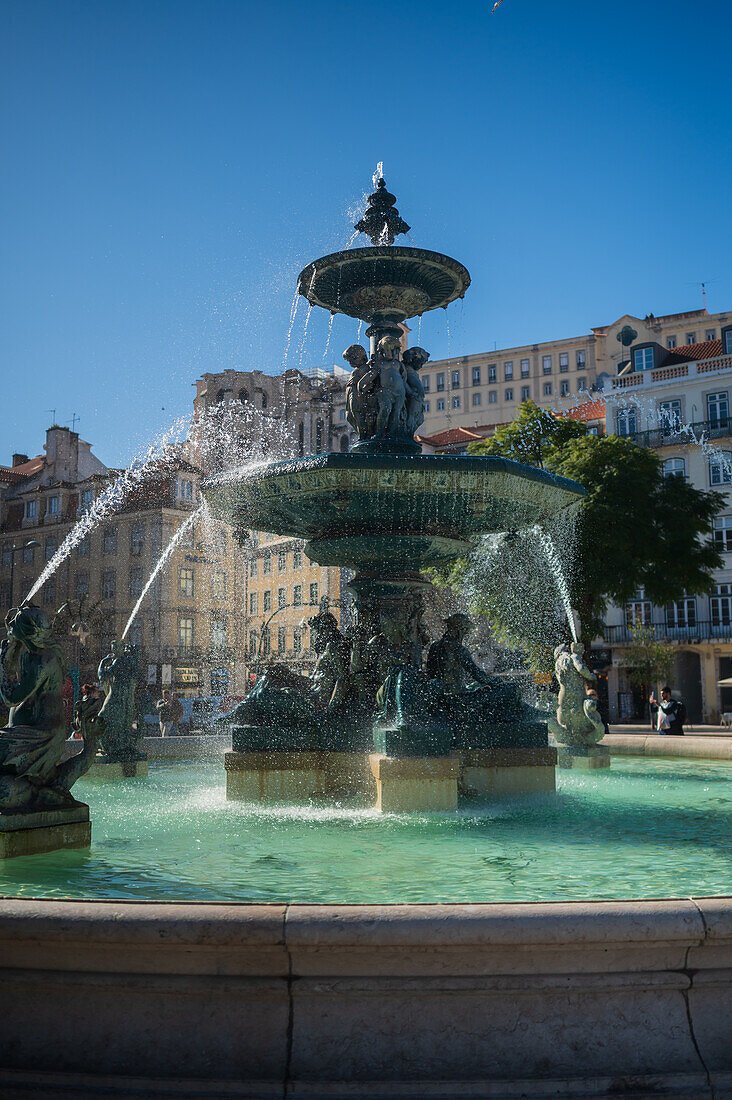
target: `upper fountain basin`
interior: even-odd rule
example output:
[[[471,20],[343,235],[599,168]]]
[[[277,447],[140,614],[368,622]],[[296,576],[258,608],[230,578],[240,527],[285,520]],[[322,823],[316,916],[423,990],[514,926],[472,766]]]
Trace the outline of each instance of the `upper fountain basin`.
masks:
[[[461,263],[445,255],[422,249],[392,245],[346,250],[322,257],[307,266],[298,277],[298,290],[308,301],[336,313],[343,313],[369,323],[389,321],[397,323],[439,307],[444,307],[457,298],[463,297],[470,283],[469,273]]]
[[[469,538],[482,534],[519,528],[544,521],[586,494],[579,484],[538,469],[494,456],[381,455],[332,453],[224,472],[207,478],[200,487],[212,513],[240,531],[257,530],[310,540],[315,553],[309,555],[322,564],[339,564],[404,555],[417,567],[449,560],[467,551]]]

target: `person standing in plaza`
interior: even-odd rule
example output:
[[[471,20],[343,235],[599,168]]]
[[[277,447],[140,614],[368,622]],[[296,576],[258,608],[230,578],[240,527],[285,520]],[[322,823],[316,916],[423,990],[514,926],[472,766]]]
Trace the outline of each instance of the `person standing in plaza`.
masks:
[[[171,693],[168,689],[164,689],[162,697],[156,704],[156,708],[158,712],[161,736],[163,737],[170,736],[172,730],[175,725],[180,719],[183,713],[183,708],[180,702]]]
[[[684,735],[683,723],[686,719],[686,709],[682,700],[673,700],[670,686],[666,685],[661,692],[661,699],[658,704],[657,723],[658,733],[664,735]]]

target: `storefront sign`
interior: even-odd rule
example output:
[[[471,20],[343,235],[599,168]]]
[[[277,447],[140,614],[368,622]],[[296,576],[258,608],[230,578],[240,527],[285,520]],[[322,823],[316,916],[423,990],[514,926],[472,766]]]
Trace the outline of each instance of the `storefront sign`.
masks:
[[[200,678],[199,670],[196,668],[175,668],[175,677],[176,683],[187,684],[196,684],[199,682]]]

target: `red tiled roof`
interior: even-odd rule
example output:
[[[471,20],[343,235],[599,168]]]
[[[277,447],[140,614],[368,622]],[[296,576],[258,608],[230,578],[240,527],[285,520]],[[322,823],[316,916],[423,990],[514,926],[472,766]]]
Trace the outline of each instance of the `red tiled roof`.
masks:
[[[37,473],[43,468],[44,460],[44,456],[36,456],[36,457],[13,467],[8,467],[0,466],[0,481],[7,483],[20,481]]]
[[[575,420],[590,421],[605,418],[605,403],[603,398],[596,398],[562,411],[558,415]]]
[[[723,356],[725,354],[722,339],[715,339],[694,344],[684,345],[671,350],[662,365],[670,365],[678,363],[709,359]]]

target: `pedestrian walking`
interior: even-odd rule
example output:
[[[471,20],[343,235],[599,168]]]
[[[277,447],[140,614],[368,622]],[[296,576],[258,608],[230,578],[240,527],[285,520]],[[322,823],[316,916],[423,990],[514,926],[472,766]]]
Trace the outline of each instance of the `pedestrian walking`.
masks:
[[[183,713],[183,707],[179,700],[174,697],[168,689],[164,689],[162,697],[156,704],[156,708],[158,712],[161,737],[170,736],[173,728],[181,718]]]

